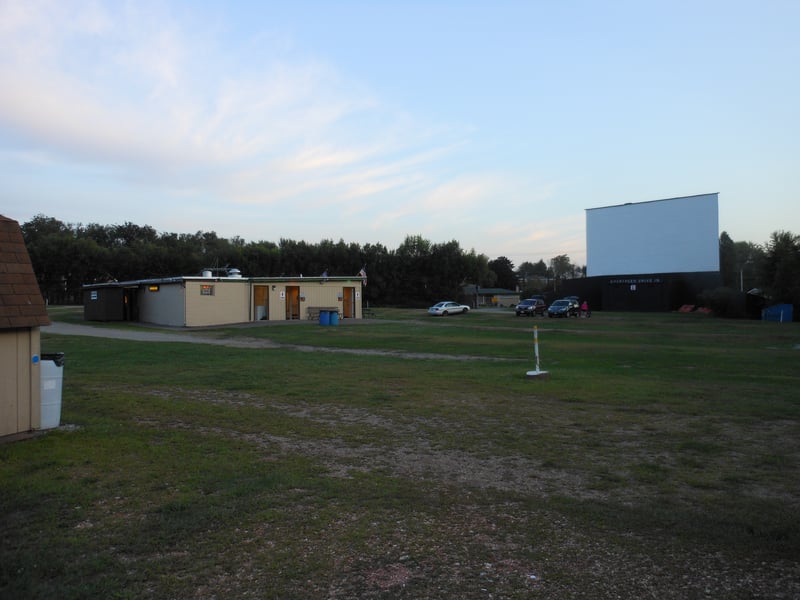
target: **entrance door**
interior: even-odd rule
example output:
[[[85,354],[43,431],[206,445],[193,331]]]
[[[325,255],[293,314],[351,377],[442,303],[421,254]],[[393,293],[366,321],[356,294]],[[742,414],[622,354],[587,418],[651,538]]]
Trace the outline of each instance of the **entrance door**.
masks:
[[[264,285],[256,285],[254,288],[254,306],[255,310],[254,315],[254,320],[267,320],[269,317],[268,292],[268,286]]]
[[[137,301],[138,295],[138,288],[123,288],[123,321],[138,321],[138,316],[139,318]]]
[[[343,318],[355,318],[356,311],[355,310],[355,287],[343,287]]]
[[[300,311],[299,286],[286,286],[286,320],[295,320],[300,319]]]

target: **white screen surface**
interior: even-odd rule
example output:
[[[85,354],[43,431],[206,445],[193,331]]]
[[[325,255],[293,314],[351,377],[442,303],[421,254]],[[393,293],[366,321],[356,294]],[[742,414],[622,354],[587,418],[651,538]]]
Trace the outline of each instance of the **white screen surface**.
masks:
[[[718,193],[708,194],[590,209],[586,210],[587,262],[587,276],[719,271]]]

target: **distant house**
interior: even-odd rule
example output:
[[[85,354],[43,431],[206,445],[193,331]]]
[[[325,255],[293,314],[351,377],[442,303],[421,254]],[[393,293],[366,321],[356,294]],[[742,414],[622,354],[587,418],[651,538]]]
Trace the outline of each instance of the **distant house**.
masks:
[[[515,306],[520,300],[520,293],[516,291],[500,288],[486,288],[473,285],[469,285],[464,287],[462,291],[465,297],[467,303],[476,307],[500,307]]]
[[[269,320],[318,320],[321,312],[332,313],[343,319],[362,319],[362,288],[364,282],[362,276],[268,277],[244,277],[237,271],[218,275],[209,270],[200,275],[83,285],[84,319],[98,321],[133,321],[181,327],[211,326]]]
[[[37,282],[19,225],[16,221],[0,215],[0,437],[21,433],[40,428],[41,417],[40,354],[40,327],[50,324],[45,304]]]

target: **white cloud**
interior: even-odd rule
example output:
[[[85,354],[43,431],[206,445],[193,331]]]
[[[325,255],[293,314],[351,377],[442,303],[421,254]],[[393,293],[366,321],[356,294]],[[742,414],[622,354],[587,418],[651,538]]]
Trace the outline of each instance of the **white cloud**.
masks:
[[[0,121],[30,144],[69,160],[115,165],[133,179],[154,179],[183,188],[187,176],[203,168],[202,176],[226,201],[258,205],[319,191],[331,199],[352,199],[397,189],[420,180],[414,172],[447,150],[441,146],[432,148],[425,132],[406,127],[406,115],[390,115],[361,83],[346,80],[333,67],[317,60],[289,61],[271,57],[267,46],[263,60],[249,70],[233,64],[237,53],[218,55],[207,65],[207,50],[192,45],[190,36],[164,12],[149,13],[130,4],[119,14],[106,14],[96,5],[29,4],[12,2],[4,6],[2,44],[8,51],[0,66]],[[96,53],[81,70],[73,56],[85,43]],[[38,52],[39,44],[32,41],[48,38],[48,52]],[[386,123],[378,130],[358,123]],[[70,24],[58,34],[58,26],[63,20]]]
[[[156,213],[165,225],[176,222],[207,230],[229,223],[231,234],[253,239],[336,237],[368,234],[385,244],[400,243],[406,234],[424,234],[436,241],[460,240],[464,247],[497,255],[530,251],[547,241],[537,229],[551,222],[537,219],[535,206],[551,197],[558,186],[504,173],[471,157],[475,129],[422,122],[420,117],[388,106],[379,93],[323,59],[294,52],[289,35],[261,31],[226,47],[218,36],[223,26],[209,23],[199,30],[161,5],[12,1],[0,4],[0,143],[7,132],[22,143],[18,151],[44,163],[57,164],[72,177],[88,171],[103,174],[102,187],[91,182],[72,192],[74,196],[115,189],[142,215],[142,222],[160,227],[145,216]],[[95,207],[104,203],[94,196],[85,205]],[[318,224],[313,217],[325,214],[324,223]],[[128,220],[135,213],[109,219]],[[484,250],[489,236],[493,247]]]

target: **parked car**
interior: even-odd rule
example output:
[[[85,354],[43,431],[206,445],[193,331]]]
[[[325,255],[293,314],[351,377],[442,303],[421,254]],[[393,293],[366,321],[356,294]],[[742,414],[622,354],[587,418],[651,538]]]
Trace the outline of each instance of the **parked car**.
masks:
[[[548,317],[562,317],[579,316],[579,308],[576,302],[568,299],[560,299],[553,302],[547,310]]]
[[[431,306],[428,310],[428,314],[434,316],[445,316],[453,314],[457,314],[466,313],[470,310],[469,306],[460,304],[452,301],[443,301]]]
[[[569,300],[573,306],[574,311],[578,316],[580,312],[580,300],[578,296],[568,296],[563,299]]]
[[[523,300],[516,306],[515,311],[516,316],[529,316],[542,315],[546,312],[547,307],[543,299],[539,298],[529,298],[524,300]]]

